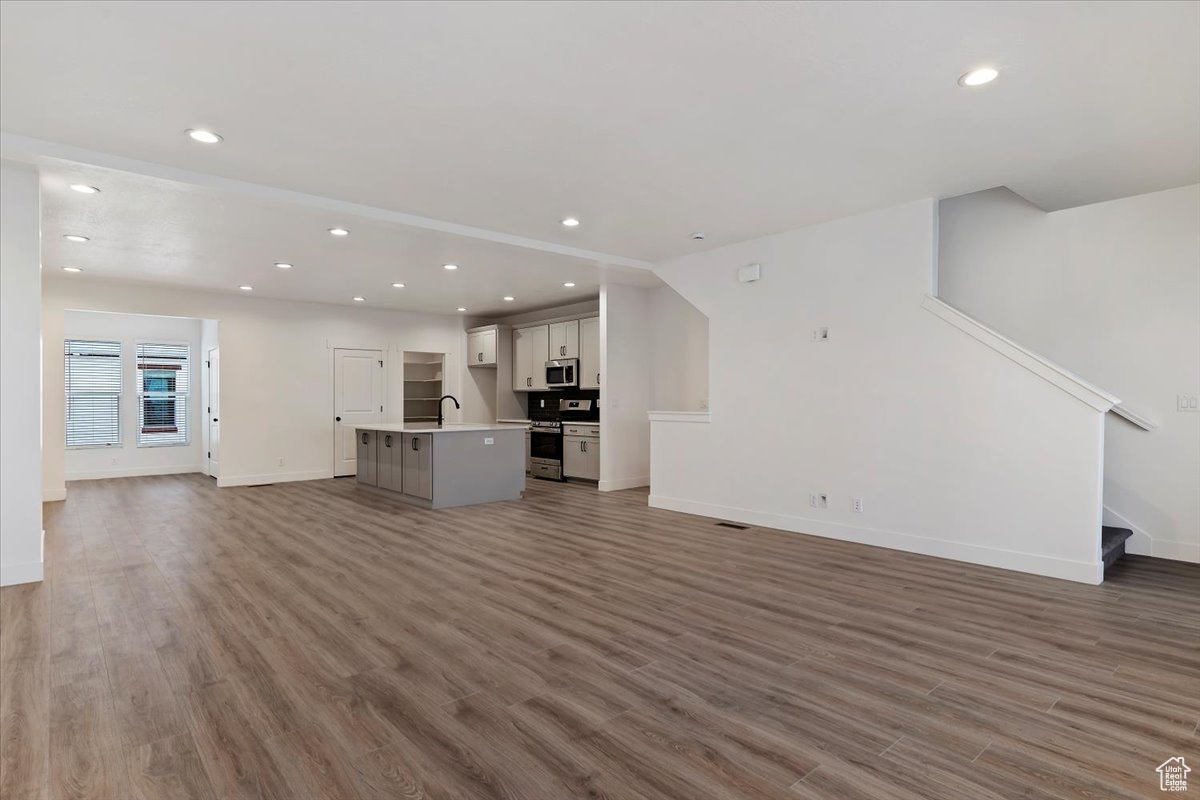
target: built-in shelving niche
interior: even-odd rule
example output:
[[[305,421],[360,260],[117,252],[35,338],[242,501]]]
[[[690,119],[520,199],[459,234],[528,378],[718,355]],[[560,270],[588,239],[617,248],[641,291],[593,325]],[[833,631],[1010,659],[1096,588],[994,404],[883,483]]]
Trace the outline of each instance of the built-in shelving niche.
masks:
[[[438,401],[444,394],[444,379],[445,353],[404,351],[403,392],[404,422],[435,421],[437,417]]]

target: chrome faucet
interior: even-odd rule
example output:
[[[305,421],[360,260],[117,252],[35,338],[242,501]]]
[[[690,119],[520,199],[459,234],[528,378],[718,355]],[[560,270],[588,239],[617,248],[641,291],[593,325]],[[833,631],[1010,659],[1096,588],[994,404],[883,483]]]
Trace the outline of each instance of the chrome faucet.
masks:
[[[444,399],[451,399],[454,403],[456,409],[460,409],[461,407],[458,400],[451,395],[443,395],[439,400],[437,422],[439,428],[443,427],[444,419],[443,411]]]

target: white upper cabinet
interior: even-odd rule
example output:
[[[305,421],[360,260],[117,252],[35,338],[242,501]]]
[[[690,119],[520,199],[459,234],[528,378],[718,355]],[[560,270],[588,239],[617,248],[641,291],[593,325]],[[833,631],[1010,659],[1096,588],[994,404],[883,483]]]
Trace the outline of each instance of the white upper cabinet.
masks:
[[[579,383],[580,389],[600,389],[600,350],[599,317],[590,317],[578,321]]]
[[[549,359],[576,359],[580,357],[579,323],[578,319],[555,323],[549,325]]]
[[[477,331],[468,334],[468,367],[495,367],[497,362],[496,356],[497,330],[493,328],[486,330]]]
[[[546,389],[545,376],[545,363],[549,358],[549,329],[546,325],[515,329],[513,333],[513,391],[538,391]]]

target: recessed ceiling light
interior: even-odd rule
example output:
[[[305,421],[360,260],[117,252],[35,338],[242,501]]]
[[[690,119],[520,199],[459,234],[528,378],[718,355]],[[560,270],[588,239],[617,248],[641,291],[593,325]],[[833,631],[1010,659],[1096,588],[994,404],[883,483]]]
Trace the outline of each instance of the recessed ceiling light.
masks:
[[[87,194],[95,194],[101,191],[96,187],[84,184],[71,184],[70,188],[77,192]]]
[[[253,290],[253,287],[248,285],[242,285],[238,287],[242,291],[248,292]]]
[[[88,242],[89,238],[85,236],[79,235],[70,234],[63,237],[63,238],[69,241],[76,242]]]
[[[457,310],[459,312],[466,312],[467,310],[467,308],[463,307],[458,307]]]
[[[562,284],[566,288],[573,288],[577,285],[573,282],[566,282]]]
[[[515,300],[515,297],[511,296],[505,296],[504,295],[503,300],[507,302],[511,302]]]
[[[443,269],[452,271],[458,269],[458,265],[450,263],[446,263],[448,264],[443,264]]]
[[[189,137],[198,142],[206,144],[216,144],[222,141],[223,137],[216,133],[205,129],[188,129],[186,132]]]
[[[566,227],[576,227],[580,225],[579,219],[573,217],[569,217],[561,220],[561,224]]]
[[[365,297],[360,296],[356,296],[352,299],[356,302],[365,302]]]
[[[349,235],[349,230],[344,228],[336,227],[335,228],[331,228],[327,231],[332,235],[338,237],[344,237]]]
[[[963,74],[958,81],[961,86],[970,87],[980,86],[989,83],[998,77],[998,72],[995,68],[989,67],[981,67]]]
[[[293,268],[293,264],[282,262],[276,262],[275,266],[280,269],[287,270]]]
[[[73,273],[77,273],[82,272],[82,268],[72,266],[62,267],[63,271]]]
[[[392,283],[392,287],[395,288],[400,289],[405,288],[405,284],[400,282]]]

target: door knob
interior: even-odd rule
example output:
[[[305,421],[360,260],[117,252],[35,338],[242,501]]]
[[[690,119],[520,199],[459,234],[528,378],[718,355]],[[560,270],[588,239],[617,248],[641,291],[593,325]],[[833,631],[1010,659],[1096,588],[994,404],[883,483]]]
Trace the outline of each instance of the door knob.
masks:
[[[216,418],[214,417],[212,421],[214,422],[218,422],[218,418]]]
[[[335,421],[339,422],[341,421],[341,417],[340,416],[336,416],[335,419]]]

